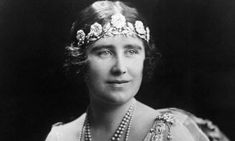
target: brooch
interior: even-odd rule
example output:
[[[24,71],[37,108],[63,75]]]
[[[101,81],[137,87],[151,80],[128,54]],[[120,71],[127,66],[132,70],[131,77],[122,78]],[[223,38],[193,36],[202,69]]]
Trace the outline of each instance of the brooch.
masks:
[[[154,125],[150,130],[150,140],[148,141],[164,141],[165,137],[167,140],[167,141],[171,141],[172,139],[171,130],[171,126],[174,125],[175,121],[175,116],[174,118],[173,114],[169,113],[164,113],[156,117]]]

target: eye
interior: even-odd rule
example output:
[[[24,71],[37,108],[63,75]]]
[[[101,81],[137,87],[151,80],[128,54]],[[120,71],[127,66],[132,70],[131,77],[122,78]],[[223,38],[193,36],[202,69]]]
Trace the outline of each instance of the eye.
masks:
[[[127,51],[127,55],[131,56],[139,53],[137,49],[128,49]]]
[[[112,52],[111,51],[107,49],[102,49],[104,50],[101,50],[97,52],[98,56],[103,58],[108,57],[112,55]]]

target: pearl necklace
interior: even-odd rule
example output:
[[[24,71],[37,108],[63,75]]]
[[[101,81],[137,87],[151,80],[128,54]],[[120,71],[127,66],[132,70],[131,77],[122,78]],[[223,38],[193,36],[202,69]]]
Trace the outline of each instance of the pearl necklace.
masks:
[[[124,139],[126,141],[128,141],[128,138],[130,133],[131,125],[134,113],[135,108],[134,104],[136,103],[133,103],[129,108],[124,117],[123,117],[121,122],[116,130],[113,135],[110,139],[110,141],[119,141],[126,128],[127,127],[127,129]],[[90,123],[88,117],[88,115],[87,114],[82,128],[82,130],[80,136],[80,141],[82,141],[82,137],[84,137],[85,141],[92,141],[91,131],[90,127]],[[84,134],[84,135],[81,134],[85,133]],[[128,125],[128,128],[127,126]]]

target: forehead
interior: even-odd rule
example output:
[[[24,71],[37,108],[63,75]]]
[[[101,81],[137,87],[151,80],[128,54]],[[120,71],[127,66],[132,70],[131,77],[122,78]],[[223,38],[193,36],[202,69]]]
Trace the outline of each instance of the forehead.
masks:
[[[111,46],[120,47],[128,45],[130,46],[130,45],[143,47],[144,49],[144,45],[142,40],[136,37],[130,37],[119,35],[116,36],[103,38],[102,38],[93,43],[92,47],[93,45],[93,47],[98,46]]]

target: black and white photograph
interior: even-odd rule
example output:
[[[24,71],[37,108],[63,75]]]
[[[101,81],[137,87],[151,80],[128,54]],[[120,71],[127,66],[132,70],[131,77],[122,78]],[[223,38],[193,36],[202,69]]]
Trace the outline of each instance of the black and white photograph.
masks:
[[[235,1],[229,0],[126,0],[0,0],[0,141],[7,141],[230,141],[235,140],[235,35]]]

